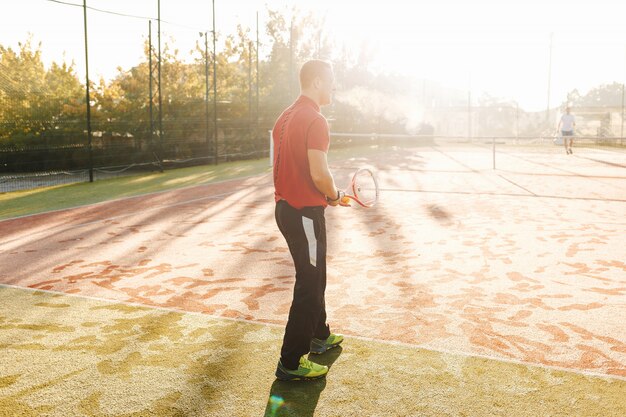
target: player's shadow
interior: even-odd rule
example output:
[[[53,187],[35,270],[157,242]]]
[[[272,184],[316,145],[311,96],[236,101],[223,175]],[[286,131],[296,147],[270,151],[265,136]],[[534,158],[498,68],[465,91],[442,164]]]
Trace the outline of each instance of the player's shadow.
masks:
[[[318,380],[306,381],[285,381],[275,380],[271,387],[268,402],[265,411],[264,417],[313,417],[321,392],[326,388],[326,378],[316,379]],[[309,355],[309,359],[317,363],[331,367],[341,353],[342,348],[339,346],[322,355]]]

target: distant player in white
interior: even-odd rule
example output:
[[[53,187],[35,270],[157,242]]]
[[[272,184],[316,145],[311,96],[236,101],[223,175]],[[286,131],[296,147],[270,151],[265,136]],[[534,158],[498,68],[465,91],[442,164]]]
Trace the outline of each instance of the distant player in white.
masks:
[[[566,114],[563,114],[559,122],[557,129],[557,132],[559,129],[563,138],[563,142],[567,154],[572,154],[572,146],[573,142],[574,128],[576,124],[574,115],[570,114],[570,107],[566,107]]]

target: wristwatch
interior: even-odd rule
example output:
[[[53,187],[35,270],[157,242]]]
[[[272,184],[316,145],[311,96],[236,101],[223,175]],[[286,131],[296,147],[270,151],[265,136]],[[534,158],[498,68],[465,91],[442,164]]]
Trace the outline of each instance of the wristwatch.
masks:
[[[334,202],[339,201],[345,196],[345,192],[340,190],[338,190],[338,193],[337,198],[333,199],[330,199],[327,195],[326,200],[329,202]]]

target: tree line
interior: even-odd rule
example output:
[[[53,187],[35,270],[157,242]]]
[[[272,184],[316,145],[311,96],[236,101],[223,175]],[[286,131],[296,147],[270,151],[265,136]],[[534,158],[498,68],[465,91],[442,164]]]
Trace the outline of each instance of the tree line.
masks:
[[[267,148],[267,132],[282,109],[298,95],[297,71],[301,63],[311,58],[327,59],[334,63],[338,90],[351,93],[325,110],[334,131],[353,132],[418,133],[419,123],[410,123],[410,111],[390,111],[395,103],[401,102],[404,109],[425,104],[407,97],[407,90],[419,97],[420,84],[406,76],[377,73],[370,70],[372,52],[365,48],[356,52],[323,36],[324,21],[311,14],[296,14],[290,22],[281,11],[271,10],[264,30],[269,40],[257,65],[256,43],[250,29],[238,26],[236,33],[226,36],[224,46],[217,54],[217,113],[221,154],[262,151]],[[42,60],[42,45],[28,38],[15,49],[0,45],[0,148],[10,149],[84,146],[86,142],[85,85],[78,77],[74,63],[52,62],[47,69]],[[184,60],[179,51],[166,41],[162,49],[163,146],[177,159],[210,152],[213,141],[213,114],[209,118],[210,137],[207,142],[207,121],[205,109],[205,54],[203,42],[198,42],[191,53],[192,61]],[[114,79],[91,81],[91,120],[95,144],[118,144],[124,154],[124,146],[145,147],[145,141],[155,133],[150,127],[149,99],[150,67],[150,48],[145,43],[143,60],[130,69],[120,69]],[[567,99],[575,104],[608,103],[613,105],[621,100],[621,84],[600,86],[583,96],[574,90]],[[456,92],[445,102],[452,106],[466,106],[466,92]],[[511,107],[511,102],[487,97],[490,109],[503,105]],[[212,82],[212,57],[209,57],[210,84]],[[259,84],[257,97],[257,66]],[[210,88],[210,103],[214,99]]]

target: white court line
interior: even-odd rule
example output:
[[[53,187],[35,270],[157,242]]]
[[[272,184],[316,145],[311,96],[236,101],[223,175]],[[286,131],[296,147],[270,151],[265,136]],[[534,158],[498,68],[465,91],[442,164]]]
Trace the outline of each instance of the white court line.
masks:
[[[473,195],[478,196],[490,195],[495,196],[513,197],[538,198],[568,200],[594,201],[607,202],[617,202],[622,203],[626,202],[626,199],[620,199],[593,197],[577,197],[555,196],[536,194],[501,193],[495,192],[460,191],[427,190],[404,189],[384,188],[380,188],[380,191],[388,192],[407,193],[443,194]]]
[[[355,335],[347,335],[351,338],[372,343],[418,349],[454,356],[458,356],[482,359],[499,362],[551,370],[597,378],[608,380],[615,380],[626,381],[626,377],[597,373],[581,370],[575,370],[568,368],[540,364],[518,360],[452,350],[434,348],[416,344],[378,339]],[[206,317],[216,320],[222,320],[240,323],[251,324],[276,328],[284,328],[284,325],[269,323],[257,320],[251,320],[218,316],[201,312],[189,311],[173,308],[154,306],[131,302],[114,300],[86,295],[72,294],[56,291],[45,290],[0,283],[0,289],[2,287],[33,292],[42,292],[55,295],[60,295],[103,302],[109,304],[119,304],[151,310],[155,310],[185,314]]]

